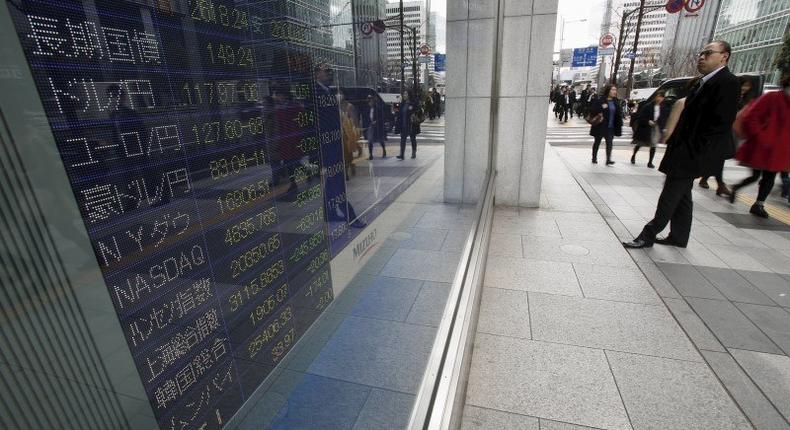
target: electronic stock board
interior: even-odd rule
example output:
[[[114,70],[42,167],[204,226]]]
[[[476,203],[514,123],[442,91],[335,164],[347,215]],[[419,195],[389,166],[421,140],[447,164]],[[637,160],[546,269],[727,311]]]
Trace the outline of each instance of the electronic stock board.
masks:
[[[328,228],[328,221],[347,220],[341,130],[336,98],[329,89],[332,74],[306,46],[323,43],[330,30],[309,31],[292,16],[294,2],[282,0],[254,1],[210,0],[6,0],[9,9],[110,296],[141,379],[161,429],[222,428],[333,299],[329,262],[344,240]],[[330,7],[321,1],[304,1],[305,17],[319,15]]]

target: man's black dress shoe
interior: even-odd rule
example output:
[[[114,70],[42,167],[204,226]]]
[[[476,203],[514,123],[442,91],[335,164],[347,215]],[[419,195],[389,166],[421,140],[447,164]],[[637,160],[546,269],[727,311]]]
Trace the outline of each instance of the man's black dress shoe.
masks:
[[[653,246],[653,242],[648,242],[642,239],[638,238],[637,238],[632,241],[628,242],[624,242],[622,243],[625,248],[635,249],[648,248]]]
[[[654,242],[662,245],[673,246],[681,248],[686,248],[687,245],[683,244],[681,244],[675,241],[669,236],[668,236],[664,238],[656,238]]]

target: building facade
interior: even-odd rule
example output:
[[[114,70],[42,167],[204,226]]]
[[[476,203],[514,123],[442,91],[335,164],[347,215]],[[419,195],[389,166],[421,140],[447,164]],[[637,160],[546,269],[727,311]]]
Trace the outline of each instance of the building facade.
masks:
[[[661,54],[667,22],[667,11],[663,8],[647,12],[643,15],[639,37],[639,41],[635,63],[635,71],[658,68],[661,63]],[[623,75],[627,73],[631,60],[625,56],[632,51],[635,39],[638,13],[632,13],[626,20],[625,31],[627,35],[622,50],[623,55],[617,75]],[[628,0],[621,2],[622,7],[612,20],[619,20],[611,26],[617,30],[621,25],[620,18],[622,14],[640,8],[640,1]]]
[[[356,44],[355,49],[357,77],[355,85],[376,88],[381,84],[386,68],[387,55],[386,36],[369,29],[365,30],[367,23],[387,18],[385,10],[386,5],[385,0],[353,0],[353,20]]]
[[[708,0],[700,10],[694,13],[690,13],[684,10],[675,14],[668,14],[662,50],[662,61],[664,68],[664,74],[668,76],[681,76],[695,74],[696,55],[700,48],[713,39],[715,27],[721,5],[721,0]]]
[[[417,53],[412,48],[412,32],[409,28],[417,29],[416,34],[418,47],[425,39],[427,23],[427,15],[424,1],[403,1],[404,15],[404,24],[405,28],[403,38],[404,50],[405,76],[406,81],[413,79],[412,62]],[[388,23],[386,32],[387,64],[387,74],[389,78],[399,80],[401,63],[401,36],[398,19],[400,12],[399,3],[387,3],[386,8]]]
[[[732,46],[733,54],[730,64],[734,73],[749,73],[765,75],[767,82],[777,83],[779,77],[773,65],[775,57],[780,50],[784,35],[788,30],[788,25],[790,21],[790,1],[784,0],[722,0],[715,32],[715,39],[727,40]]]

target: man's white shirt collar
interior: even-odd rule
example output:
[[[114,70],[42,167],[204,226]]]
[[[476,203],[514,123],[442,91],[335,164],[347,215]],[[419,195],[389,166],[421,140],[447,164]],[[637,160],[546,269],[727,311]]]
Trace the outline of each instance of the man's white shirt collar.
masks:
[[[702,79],[702,83],[701,86],[703,85],[709,80],[717,73],[725,67],[727,66],[725,65],[720,67],[706,75],[701,78]]]

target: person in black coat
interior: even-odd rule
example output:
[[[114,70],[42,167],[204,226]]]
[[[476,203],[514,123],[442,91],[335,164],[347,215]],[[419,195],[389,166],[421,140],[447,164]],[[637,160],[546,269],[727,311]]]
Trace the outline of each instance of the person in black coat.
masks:
[[[654,168],[653,160],[656,152],[657,145],[662,139],[663,134],[669,114],[669,110],[664,103],[665,95],[663,90],[658,90],[655,95],[652,103],[645,103],[638,111],[635,115],[635,126],[632,143],[635,145],[631,160],[631,164],[636,164],[636,155],[642,145],[650,147],[649,160],[647,167]]]
[[[601,113],[603,119],[600,123],[591,126],[590,135],[594,137],[594,141],[592,151],[592,163],[597,165],[597,155],[601,140],[605,140],[606,148],[606,162],[607,166],[615,164],[612,160],[613,137],[622,135],[623,117],[622,106],[617,96],[617,87],[613,85],[606,85],[600,97],[590,106],[589,117],[594,118]]]
[[[691,191],[695,177],[715,175],[719,167],[720,160],[724,159],[730,149],[731,127],[736,115],[740,86],[738,80],[729,70],[727,66],[731,53],[731,46],[725,41],[715,41],[705,46],[698,56],[697,69],[703,76],[686,98],[685,105],[672,134],[667,141],[668,146],[659,168],[666,178],[657,206],[654,218],[646,224],[641,233],[632,241],[622,243],[627,248],[641,248],[650,247],[655,243],[683,247],[688,243],[692,221],[693,209]],[[670,232],[666,238],[660,239],[655,238],[670,223]]]
[[[373,160],[373,149],[375,143],[380,143],[382,150],[382,158],[386,158],[386,146],[385,148],[386,133],[383,109],[382,103],[378,103],[376,99],[372,96],[368,96],[368,107],[361,115],[361,123],[365,137],[368,141],[369,155],[369,160]]]

